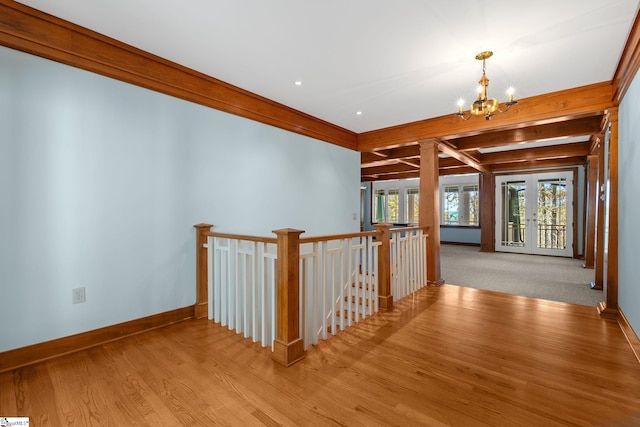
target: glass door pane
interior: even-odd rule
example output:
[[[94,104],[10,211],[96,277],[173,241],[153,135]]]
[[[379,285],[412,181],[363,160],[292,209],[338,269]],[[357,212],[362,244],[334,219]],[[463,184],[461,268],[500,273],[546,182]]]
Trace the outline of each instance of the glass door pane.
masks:
[[[537,218],[532,219],[537,222],[537,249],[558,249],[563,250],[567,248],[567,197],[566,179],[561,178],[559,179],[550,179],[538,180],[537,187],[538,202],[537,207]]]
[[[538,174],[502,176],[496,177],[496,251],[528,253],[573,257],[573,188],[572,184],[573,172],[547,172]]]
[[[535,246],[532,253],[540,254],[573,257],[573,172],[556,172],[554,173],[543,173],[532,176],[535,180],[535,194],[531,196],[536,198],[536,210],[533,214],[532,220],[535,232]]]
[[[515,181],[505,181],[500,183],[501,193],[499,201],[501,214],[499,217],[500,225],[499,242],[501,247],[506,248],[521,248],[525,247],[527,243],[526,230],[526,194],[527,186],[525,180],[519,180]]]

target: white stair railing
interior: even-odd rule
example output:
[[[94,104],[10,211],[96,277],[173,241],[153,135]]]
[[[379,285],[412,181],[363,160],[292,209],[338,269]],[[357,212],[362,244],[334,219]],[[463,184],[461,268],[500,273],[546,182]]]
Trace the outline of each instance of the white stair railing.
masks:
[[[275,338],[276,318],[275,303],[276,299],[276,269],[277,249],[275,239],[257,239],[230,235],[226,237],[208,236],[208,253],[209,319],[238,332],[243,334],[245,338],[250,338],[255,342],[259,341],[263,347],[272,347]]]
[[[388,226],[369,232],[307,238],[298,238],[301,231],[292,229],[276,230],[277,239],[219,233],[204,231],[205,224],[198,226],[204,243],[198,259],[206,260],[207,276],[208,318],[274,351],[274,359],[287,366],[300,358],[308,347],[375,314],[381,303],[391,309],[394,299],[399,300],[427,285],[426,264],[426,236],[422,229],[410,228],[389,231]],[[291,238],[300,251],[287,252],[286,248]],[[278,260],[279,246],[283,254],[294,253],[288,260]],[[278,308],[278,292],[282,306]],[[278,277],[278,268],[283,270]],[[296,271],[288,276],[287,271]]]
[[[427,236],[422,229],[412,228],[391,231],[391,282],[392,295],[396,301],[405,297],[427,285],[426,260],[426,252]]]
[[[300,264],[300,332],[305,344],[305,349],[310,345],[316,345],[320,339],[327,339],[329,333],[334,334],[372,315],[378,311],[377,263],[379,242],[374,241],[375,232],[319,238],[311,238],[301,239]]]

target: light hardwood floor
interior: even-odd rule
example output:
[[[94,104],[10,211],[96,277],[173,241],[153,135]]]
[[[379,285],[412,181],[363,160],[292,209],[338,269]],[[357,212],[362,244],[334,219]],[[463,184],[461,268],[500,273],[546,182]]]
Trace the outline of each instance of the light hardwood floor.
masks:
[[[271,362],[270,352],[207,320],[188,321],[0,375],[0,416],[30,416],[32,426],[97,425],[131,426],[286,425],[408,426],[423,425],[482,426],[640,425],[640,366],[616,322],[599,318],[594,308],[539,300],[454,286],[425,289],[397,304],[395,308],[309,349],[306,359],[287,369]]]

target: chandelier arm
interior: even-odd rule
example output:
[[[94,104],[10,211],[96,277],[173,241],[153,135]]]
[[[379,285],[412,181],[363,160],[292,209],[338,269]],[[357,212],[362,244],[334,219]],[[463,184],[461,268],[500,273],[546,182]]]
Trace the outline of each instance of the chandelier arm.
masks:
[[[498,104],[497,110],[501,113],[504,113],[508,111],[513,105],[517,104],[517,101],[511,101],[505,103],[506,107],[503,111]]]
[[[457,116],[463,120],[467,121],[471,119],[472,115],[471,112],[468,112],[468,115],[465,115],[465,113],[457,112],[456,115]]]

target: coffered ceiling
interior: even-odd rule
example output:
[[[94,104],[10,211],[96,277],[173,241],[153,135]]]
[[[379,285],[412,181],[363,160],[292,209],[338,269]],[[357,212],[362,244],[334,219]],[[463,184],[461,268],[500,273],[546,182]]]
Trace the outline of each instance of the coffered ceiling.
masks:
[[[510,0],[460,0],[456,1],[382,0],[245,0],[241,1],[197,0],[179,3],[166,0],[24,0],[19,2],[216,78],[362,136],[363,179],[368,180],[415,175],[420,160],[416,141],[368,144],[372,137],[385,128],[446,116],[456,111],[456,102],[461,96],[471,103],[483,65],[473,57],[482,50],[492,50],[495,54],[486,62],[491,95],[502,100],[507,86],[515,86],[517,99],[525,99],[563,90],[612,80],[638,10],[639,0],[580,0],[521,2]],[[598,112],[548,123],[542,121],[494,129],[486,128],[482,118],[473,118],[481,129],[475,132],[467,121],[462,132],[440,136],[442,149],[441,173],[459,173],[469,170],[468,164],[480,164],[485,170],[498,171],[519,166],[570,163],[585,157],[591,137],[601,131],[603,115]]]
[[[477,172],[500,172],[538,168],[564,167],[584,163],[587,156],[600,137],[605,122],[603,113],[585,117],[571,118],[556,122],[506,130],[490,131],[471,136],[461,137],[441,138],[440,174],[444,175]],[[361,156],[362,176],[363,181],[410,178],[419,177],[420,157],[420,146],[416,143],[400,147],[363,152]]]

